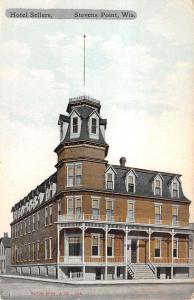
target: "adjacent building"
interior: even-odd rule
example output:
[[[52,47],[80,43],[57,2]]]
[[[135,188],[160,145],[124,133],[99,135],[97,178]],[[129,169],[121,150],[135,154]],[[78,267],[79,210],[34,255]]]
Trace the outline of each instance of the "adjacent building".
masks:
[[[86,96],[68,99],[67,115],[60,115],[58,123],[60,130],[60,141],[55,150],[57,157],[56,172],[30,192],[27,196],[22,199],[12,208],[13,220],[11,224],[12,240],[12,263],[17,273],[56,277],[62,280],[73,279],[102,279],[166,278],[189,277],[192,260],[188,241],[193,232],[189,226],[189,210],[190,202],[183,193],[180,174],[175,174],[137,168],[126,165],[126,158],[122,156],[118,165],[111,164],[107,161],[108,147],[105,134],[108,121],[100,116],[101,105],[100,101]]]
[[[11,239],[12,238],[8,237],[8,233],[4,233],[4,235],[1,239],[0,237],[0,274],[4,273],[8,273],[10,271],[11,263]]]

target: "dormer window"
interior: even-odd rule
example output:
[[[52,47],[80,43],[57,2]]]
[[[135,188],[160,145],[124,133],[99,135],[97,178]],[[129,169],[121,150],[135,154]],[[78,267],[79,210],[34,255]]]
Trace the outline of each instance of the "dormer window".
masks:
[[[128,191],[133,193],[134,191],[134,177],[132,176],[128,176]]]
[[[126,185],[126,190],[130,193],[135,193],[136,187],[136,179],[137,175],[136,173],[132,168],[126,175],[125,183]]]
[[[78,118],[77,117],[73,117],[73,133],[78,133]]]
[[[160,180],[156,180],[155,187],[155,195],[161,195],[161,187]]]
[[[114,168],[111,166],[109,166],[105,174],[106,189],[110,190],[114,190],[115,182],[115,176],[116,172]]]
[[[107,189],[111,189],[112,191],[113,187],[113,174],[112,173],[108,173],[107,176]]]
[[[171,185],[171,197],[175,198],[179,198],[179,182],[176,177],[172,182]]]
[[[163,179],[161,175],[159,173],[155,178],[153,184],[153,191],[155,196],[162,196],[162,181]]]
[[[92,118],[92,125],[91,130],[92,134],[96,134],[97,128],[97,122],[96,118]]]

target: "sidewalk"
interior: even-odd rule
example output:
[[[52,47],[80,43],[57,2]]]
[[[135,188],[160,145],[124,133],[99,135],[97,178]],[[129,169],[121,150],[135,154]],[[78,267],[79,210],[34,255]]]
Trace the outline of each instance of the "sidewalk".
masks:
[[[97,280],[93,281],[87,280],[68,280],[64,281],[60,280],[47,278],[37,277],[28,276],[12,275],[0,275],[0,277],[6,278],[19,279],[29,280],[42,282],[55,283],[61,284],[80,285],[117,285],[140,284],[176,284],[180,283],[185,284],[189,284],[193,283],[194,285],[194,278],[190,279],[191,278],[185,279],[158,279],[130,280]]]

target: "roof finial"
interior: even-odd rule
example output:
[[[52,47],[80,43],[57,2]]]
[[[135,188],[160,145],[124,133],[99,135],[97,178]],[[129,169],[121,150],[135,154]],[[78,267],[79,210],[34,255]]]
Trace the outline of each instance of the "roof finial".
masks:
[[[83,77],[83,81],[84,93],[85,91],[85,41],[86,35],[83,35],[84,41],[84,64]]]

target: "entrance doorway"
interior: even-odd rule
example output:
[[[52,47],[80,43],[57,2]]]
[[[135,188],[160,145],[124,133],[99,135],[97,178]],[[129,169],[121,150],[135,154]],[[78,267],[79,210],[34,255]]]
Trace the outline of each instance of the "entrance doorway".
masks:
[[[96,270],[96,280],[100,280],[101,278],[101,268],[97,267]]]
[[[134,239],[134,241],[132,238],[131,243],[131,263],[137,263],[137,251],[138,247],[137,243],[138,241]]]

